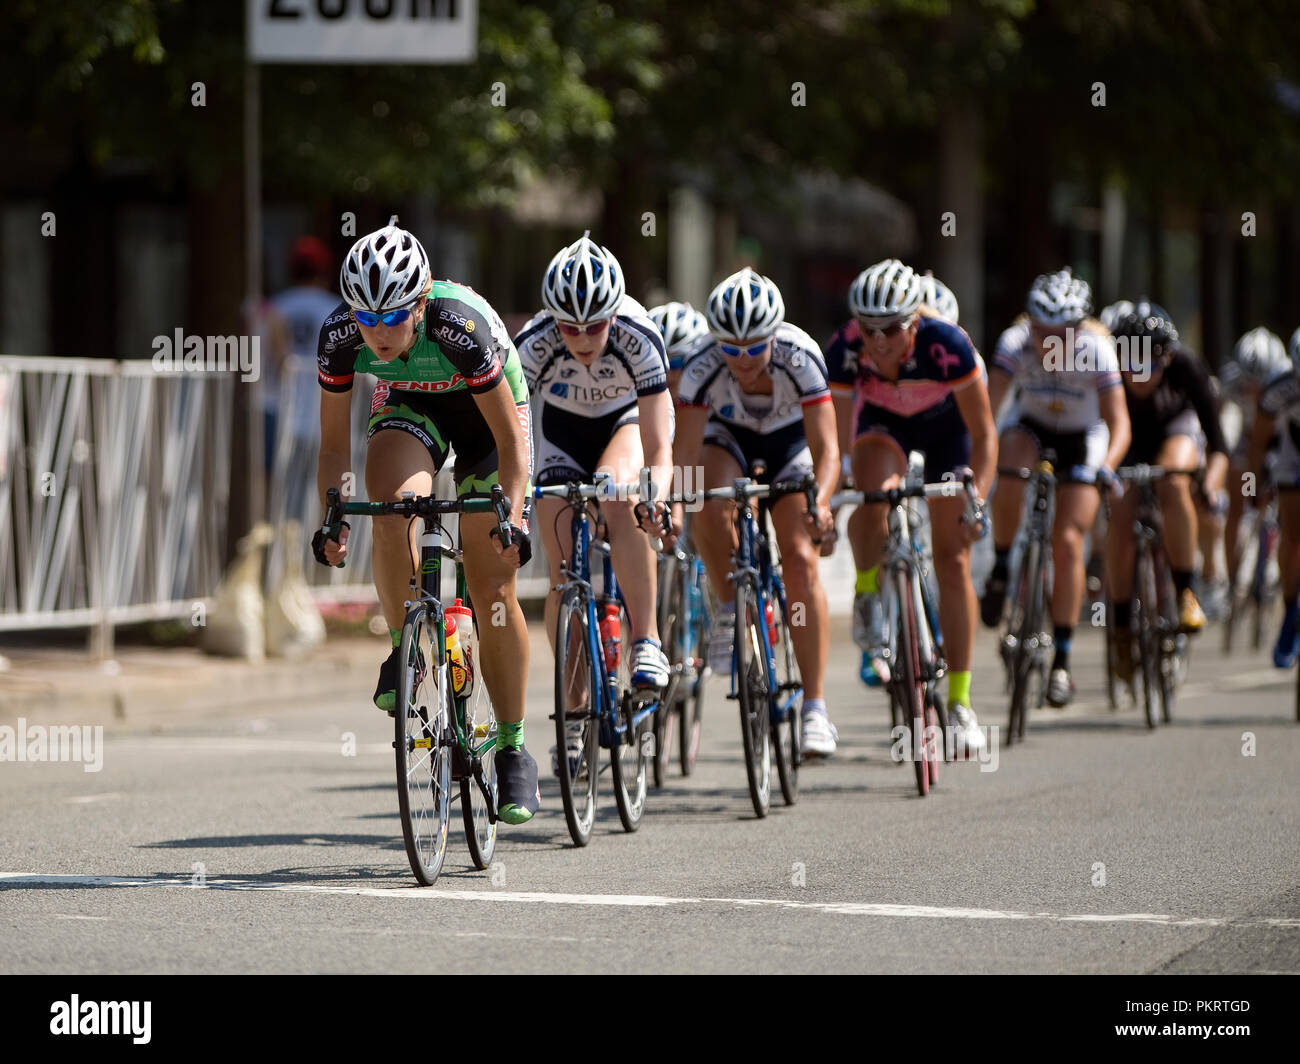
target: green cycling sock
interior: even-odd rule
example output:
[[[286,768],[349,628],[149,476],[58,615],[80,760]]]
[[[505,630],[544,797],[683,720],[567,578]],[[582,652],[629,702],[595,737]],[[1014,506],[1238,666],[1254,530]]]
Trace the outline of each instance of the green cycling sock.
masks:
[[[497,747],[502,750],[509,749],[519,750],[523,745],[524,739],[524,721],[515,722],[498,722],[497,731]]]
[[[392,648],[396,648],[400,645],[401,637],[401,629],[394,629],[390,628],[389,631]]]
[[[971,670],[964,671],[951,671],[948,675],[949,682],[948,686],[949,704],[954,705],[959,704],[970,708]]]
[[[855,594],[875,594],[879,592],[878,581],[878,566],[874,566],[869,569],[856,571]]]

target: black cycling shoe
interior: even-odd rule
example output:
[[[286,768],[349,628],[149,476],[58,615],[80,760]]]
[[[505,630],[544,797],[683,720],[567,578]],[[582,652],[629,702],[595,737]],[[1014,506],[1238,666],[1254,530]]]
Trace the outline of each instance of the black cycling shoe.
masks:
[[[400,647],[393,647],[391,653],[381,666],[378,682],[374,697],[374,702],[377,707],[391,715],[395,709],[398,676]]]
[[[537,763],[524,747],[516,749],[501,749],[495,753],[495,765],[498,781],[498,812],[501,819],[508,824],[516,825],[524,823],[531,819],[540,806]]]
[[[980,612],[982,623],[989,628],[997,628],[1000,623],[1007,593],[1008,579],[1006,574],[1000,574],[994,571],[987,580],[983,596],[980,603]]]

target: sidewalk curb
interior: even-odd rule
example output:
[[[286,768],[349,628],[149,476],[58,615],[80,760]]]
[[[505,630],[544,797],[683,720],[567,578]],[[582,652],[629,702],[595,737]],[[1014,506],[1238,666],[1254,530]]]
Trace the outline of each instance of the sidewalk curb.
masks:
[[[383,655],[385,641],[359,639],[330,642],[304,659],[254,663],[206,656],[191,648],[130,651],[121,654],[118,673],[103,672],[76,655],[60,652],[28,656],[0,676],[0,724],[24,717],[48,723],[108,724],[139,724],[186,721],[257,712],[259,706],[276,707],[291,701],[300,705],[356,689],[359,700],[369,701],[370,685]]]

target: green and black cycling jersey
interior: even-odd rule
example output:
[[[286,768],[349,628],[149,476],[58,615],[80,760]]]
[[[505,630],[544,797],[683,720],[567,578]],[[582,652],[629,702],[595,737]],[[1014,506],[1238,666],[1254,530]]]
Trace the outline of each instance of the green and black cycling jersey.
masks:
[[[450,446],[455,448],[458,494],[488,491],[497,481],[497,455],[494,438],[473,397],[498,385],[504,378],[531,444],[529,396],[519,356],[500,317],[483,298],[465,286],[449,281],[434,282],[411,350],[387,362],[380,359],[365,345],[347,304],[342,302],[323,322],[318,341],[319,385],[328,392],[343,393],[350,391],[356,373],[370,373],[378,379],[372,398],[368,437],[383,429],[395,429],[413,434],[427,447],[437,469],[445,463]]]

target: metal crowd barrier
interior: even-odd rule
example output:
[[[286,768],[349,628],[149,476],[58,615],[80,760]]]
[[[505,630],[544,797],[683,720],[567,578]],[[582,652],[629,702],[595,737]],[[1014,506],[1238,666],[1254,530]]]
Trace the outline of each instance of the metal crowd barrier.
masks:
[[[222,574],[230,473],[232,400],[237,374],[205,371],[158,372],[148,360],[121,361],[0,356],[0,632],[56,627],[89,627],[92,653],[109,655],[114,625],[183,616],[212,594]],[[316,566],[310,555],[309,534],[321,517],[315,482],[317,437],[296,435],[294,402],[312,402],[315,395],[284,389],[290,405],[280,413],[271,462],[269,520],[278,529],[296,519],[304,574],[318,600],[372,600],[369,522],[355,522],[350,536],[351,560],[343,571]],[[365,433],[373,381],[360,376],[353,392],[353,443],[358,495],[364,496]],[[536,558],[520,579],[520,597],[541,597],[546,589],[545,565],[537,542]],[[265,587],[274,588],[285,563],[286,538],[278,533],[268,553]],[[450,473],[442,473],[437,489],[450,491]]]

